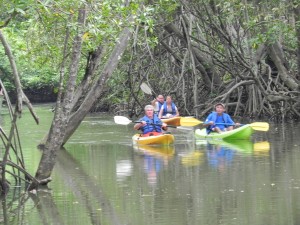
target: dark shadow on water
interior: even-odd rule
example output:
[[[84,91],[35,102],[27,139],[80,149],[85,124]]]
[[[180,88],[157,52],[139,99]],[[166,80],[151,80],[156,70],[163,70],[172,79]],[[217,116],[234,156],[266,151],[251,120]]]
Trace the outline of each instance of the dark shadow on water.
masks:
[[[58,161],[56,165],[57,172],[63,177],[63,181],[67,188],[71,189],[73,193],[75,193],[78,201],[86,210],[90,217],[90,224],[96,225],[101,224],[100,216],[95,212],[100,206],[102,211],[101,216],[105,215],[110,218],[105,218],[115,225],[122,224],[128,224],[128,221],[122,221],[116,211],[112,206],[107,196],[103,192],[101,186],[97,185],[94,179],[82,169],[81,164],[69,153],[65,150],[61,150],[58,155]],[[72,176],[69,175],[72,174]]]

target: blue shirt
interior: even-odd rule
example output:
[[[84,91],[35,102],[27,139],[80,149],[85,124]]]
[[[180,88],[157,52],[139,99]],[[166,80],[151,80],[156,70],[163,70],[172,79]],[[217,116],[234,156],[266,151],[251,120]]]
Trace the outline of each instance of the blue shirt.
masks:
[[[234,121],[231,118],[227,113],[223,113],[222,115],[218,115],[216,112],[211,112],[205,121],[205,124],[210,123],[208,122],[213,121],[215,123],[226,123],[224,124],[220,124],[214,125],[207,127],[208,134],[210,132],[212,128],[218,127],[222,130],[224,130],[226,127],[234,125]]]

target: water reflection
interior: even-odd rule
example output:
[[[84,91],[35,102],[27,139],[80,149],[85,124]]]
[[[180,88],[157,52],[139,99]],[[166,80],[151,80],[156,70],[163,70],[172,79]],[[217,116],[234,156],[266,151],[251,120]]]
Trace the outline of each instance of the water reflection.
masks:
[[[196,143],[199,149],[205,149],[208,163],[212,168],[217,168],[221,171],[226,167],[230,166],[236,154],[241,155],[269,156],[270,145],[268,141],[257,142],[255,143],[249,140],[234,140],[230,141],[216,140],[197,140]]]
[[[236,150],[233,149],[224,145],[218,144],[212,144],[208,143],[207,146],[207,158],[209,165],[215,168],[217,168],[221,170],[230,165],[233,159]]]
[[[15,217],[16,214],[21,215],[24,213],[25,204],[28,200],[30,196],[23,194],[21,194],[21,188],[19,187],[12,190],[8,193],[8,196],[1,196],[1,201],[0,224],[9,225],[17,222],[19,224],[23,224],[21,219],[20,221],[19,218]]]
[[[132,175],[132,171],[133,167],[131,160],[118,160],[116,163],[116,171],[117,181],[119,182],[124,181],[124,180]]]
[[[131,125],[125,126],[114,125],[111,115],[94,115],[85,119],[64,150],[60,152],[53,176],[53,180],[49,185],[51,189],[38,192],[36,196],[25,194],[20,189],[16,197],[11,196],[15,188],[12,186],[6,201],[2,203],[0,224],[10,225],[19,224],[108,224],[139,224],[148,225],[217,224],[221,225],[234,224],[242,225],[277,224],[300,224],[300,147],[300,124],[287,124],[284,130],[279,126],[267,133],[255,133],[253,141],[223,142],[195,142],[193,131],[174,129],[175,143],[172,148],[163,149],[149,146],[137,148],[131,147],[131,138],[134,133]],[[25,158],[29,171],[35,171],[39,161],[39,152],[33,150],[48,128],[44,125],[37,127],[22,123],[20,131],[24,139]],[[42,118],[51,118],[48,112]]]
[[[57,165],[56,167],[58,172],[62,177],[62,179],[67,187],[74,193],[76,194],[76,199],[72,204],[79,204],[81,209],[87,212],[88,218],[84,218],[79,214],[73,216],[74,223],[76,221],[78,222],[73,224],[79,224],[78,221],[82,221],[85,225],[87,220],[92,224],[102,224],[101,220],[103,215],[103,213],[108,216],[110,221],[114,224],[123,224],[124,221],[121,222],[121,219],[115,209],[111,204],[110,200],[104,193],[101,186],[97,183],[95,178],[86,173],[79,161],[74,158],[70,153],[63,149],[59,152]],[[70,219],[69,222],[70,225]]]
[[[133,147],[135,152],[143,157],[144,162],[143,163],[144,172],[147,174],[147,178],[148,184],[154,187],[156,186],[157,182],[158,173],[162,170],[163,170],[164,166],[167,166],[170,159],[174,156],[175,150],[174,146],[155,146],[147,145],[137,146],[137,145]]]

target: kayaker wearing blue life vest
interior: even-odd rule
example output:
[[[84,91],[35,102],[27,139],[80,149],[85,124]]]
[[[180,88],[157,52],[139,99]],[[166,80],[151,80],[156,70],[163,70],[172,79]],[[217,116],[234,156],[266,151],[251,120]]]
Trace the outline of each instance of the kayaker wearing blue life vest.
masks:
[[[157,114],[159,113],[161,108],[163,105],[165,101],[164,96],[162,95],[158,95],[157,98],[154,99],[151,103],[154,108],[154,112]]]
[[[174,117],[179,116],[179,114],[178,110],[176,106],[172,101],[172,100],[171,96],[167,96],[165,102],[161,108],[161,109],[158,116],[160,118],[170,118]]]
[[[215,106],[215,111],[209,114],[207,118],[204,123],[207,127],[207,133],[209,133],[213,131],[216,132],[221,133],[225,131],[233,130],[234,126],[238,126],[241,124],[237,123],[234,123],[234,122],[230,116],[230,115],[224,112],[225,110],[225,105],[221,103],[217,103]]]
[[[145,116],[138,120],[139,123],[135,124],[134,129],[136,130],[140,130],[144,133],[142,135],[143,137],[148,136],[153,136],[160,135],[162,134],[162,130],[167,130],[167,124],[163,123],[154,112],[154,107],[151,105],[146,105],[144,109],[145,111]]]

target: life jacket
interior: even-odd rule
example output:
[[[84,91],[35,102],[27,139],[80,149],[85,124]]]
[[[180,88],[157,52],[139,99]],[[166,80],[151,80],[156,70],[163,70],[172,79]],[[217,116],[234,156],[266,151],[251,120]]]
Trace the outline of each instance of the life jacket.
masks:
[[[165,103],[162,103],[158,101],[157,100],[158,106],[158,111],[155,111],[156,115],[157,114],[160,112],[161,108],[164,104]]]
[[[165,102],[162,107],[163,107],[163,112],[162,116],[166,116],[169,112],[167,110],[167,103]],[[171,103],[172,113],[170,114],[175,115],[176,115],[176,107],[174,103],[173,102]]]
[[[140,128],[142,130],[143,134],[144,134],[155,131],[158,132],[162,132],[161,125],[162,127],[162,123],[161,121],[156,114],[153,115],[153,119],[151,119],[145,115],[144,117],[139,120],[144,121],[148,124]]]
[[[214,121],[212,122],[216,123],[218,115],[217,112],[214,112],[210,113],[205,122],[205,123],[210,121]],[[231,123],[230,117],[227,113],[223,113],[222,115],[222,119],[223,119],[222,123]],[[206,128],[207,134],[208,134],[213,130],[211,129],[217,126],[215,125],[211,125]],[[222,125],[226,128],[227,127],[231,125],[224,125],[226,124]]]

